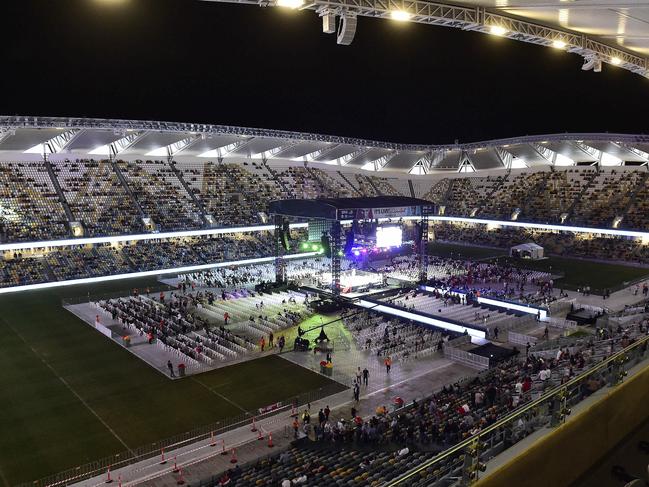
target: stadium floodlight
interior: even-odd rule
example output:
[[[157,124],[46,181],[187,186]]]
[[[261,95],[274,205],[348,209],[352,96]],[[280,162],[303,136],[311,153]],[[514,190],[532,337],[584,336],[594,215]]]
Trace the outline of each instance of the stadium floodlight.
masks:
[[[618,57],[612,57],[610,61],[612,65],[620,65],[622,63],[622,59],[621,59]]]
[[[505,28],[501,26],[497,25],[492,25],[489,30],[489,33],[493,35],[499,36],[503,36],[507,34],[508,30]]]
[[[300,7],[304,4],[304,0],[277,0],[277,6],[290,8],[292,9],[296,9]]]
[[[403,22],[409,21],[412,17],[412,16],[413,15],[406,11],[400,10],[393,10],[390,14],[392,20]]]
[[[552,43],[552,47],[558,49],[564,49],[567,47],[567,43],[565,41],[561,40],[554,40]]]

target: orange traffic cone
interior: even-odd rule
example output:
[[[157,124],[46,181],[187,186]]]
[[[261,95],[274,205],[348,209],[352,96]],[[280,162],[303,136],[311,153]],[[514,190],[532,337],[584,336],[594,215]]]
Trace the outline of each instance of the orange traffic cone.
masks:
[[[180,476],[177,480],[177,485],[181,485],[185,484],[185,482],[183,474],[182,468],[180,468]]]
[[[272,432],[269,432],[268,446],[269,448],[273,448],[274,446],[272,438]]]
[[[225,456],[226,455],[228,454],[228,451],[227,453],[225,445],[225,441],[226,440],[222,439],[222,450],[221,455]]]
[[[105,482],[106,483],[108,484],[113,482],[113,481],[111,477],[110,466],[108,466],[107,472],[107,476]]]
[[[236,457],[236,450],[233,448],[231,452],[232,452],[232,457],[231,455],[230,463],[234,464],[238,461]]]
[[[177,459],[175,455],[174,457],[174,464],[173,473],[178,473],[180,470],[177,465]]]
[[[255,419],[255,417],[253,417],[252,420],[252,426],[251,430],[252,432],[256,432],[258,430],[256,426]]]

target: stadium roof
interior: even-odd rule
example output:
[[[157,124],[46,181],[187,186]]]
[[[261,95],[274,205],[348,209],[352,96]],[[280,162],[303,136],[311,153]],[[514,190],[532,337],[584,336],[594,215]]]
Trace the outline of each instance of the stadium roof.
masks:
[[[643,0],[463,0],[430,2],[418,0],[204,0],[214,2],[239,3],[265,6],[278,6],[314,10],[323,20],[323,31],[327,33],[337,33],[337,43],[347,45],[351,43],[356,32],[356,17],[362,16],[414,22],[493,34],[524,42],[562,49],[584,57],[584,69],[601,69],[601,62],[623,68],[649,78],[649,5]]]
[[[434,145],[402,144],[306,133],[216,125],[162,122],[73,118],[0,117],[0,160],[11,161],[39,158],[45,153],[53,159],[91,158],[100,159],[111,156],[128,160],[140,159],[151,160],[172,157],[176,160],[222,160],[226,162],[240,162],[251,159],[264,159],[270,162],[319,163],[375,171],[392,171],[418,175],[451,172],[466,172],[551,166],[595,165],[607,166],[649,164],[649,135],[599,134],[559,134],[521,137],[464,144]]]
[[[435,206],[429,201],[416,198],[401,196],[382,196],[378,197],[336,198],[306,199],[296,199],[272,201],[269,205],[269,213],[274,214],[306,218],[316,218],[333,220],[349,218],[341,216],[340,211],[349,210],[355,210],[396,209],[406,207]],[[368,218],[379,217],[372,213]],[[414,214],[402,215],[405,216],[414,216]]]

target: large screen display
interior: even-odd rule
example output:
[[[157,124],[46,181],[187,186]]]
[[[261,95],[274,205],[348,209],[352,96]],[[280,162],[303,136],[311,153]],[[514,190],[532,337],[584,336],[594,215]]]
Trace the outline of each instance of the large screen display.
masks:
[[[376,246],[380,248],[394,247],[398,247],[402,245],[402,228],[399,226],[380,226],[377,228],[376,239]]]

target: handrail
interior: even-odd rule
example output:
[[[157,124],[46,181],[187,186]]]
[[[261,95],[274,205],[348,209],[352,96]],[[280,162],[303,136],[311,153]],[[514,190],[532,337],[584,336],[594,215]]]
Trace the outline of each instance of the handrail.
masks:
[[[482,436],[492,433],[531,410],[539,406],[555,395],[564,390],[579,383],[589,376],[599,371],[636,348],[649,342],[649,336],[642,338],[581,374],[563,384],[552,389],[535,400],[509,414],[492,425],[476,434],[471,436],[454,446],[446,450],[412,470],[395,479],[386,486],[391,487],[399,485],[413,476],[426,469],[458,452],[464,450]]]

